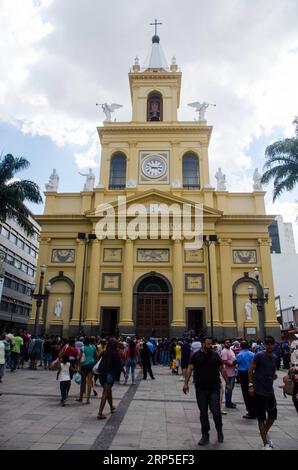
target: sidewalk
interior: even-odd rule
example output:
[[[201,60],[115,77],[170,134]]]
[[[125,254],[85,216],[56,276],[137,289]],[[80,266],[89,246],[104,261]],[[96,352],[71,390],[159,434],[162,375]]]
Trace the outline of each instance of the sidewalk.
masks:
[[[92,398],[90,406],[74,401],[78,397],[79,387],[73,381],[66,407],[61,407],[60,402],[59,382],[56,381],[56,372],[43,370],[33,371],[28,369],[18,370],[13,373],[7,370],[0,388],[0,449],[60,450],[129,450],[144,449],[195,450],[200,449],[197,444],[201,435],[199,416],[193,385],[190,385],[190,392],[186,397],[182,391],[183,383],[178,376],[172,375],[167,367],[155,366],[153,370],[156,380],[139,380],[142,376],[138,368],[139,379],[136,386],[113,386],[114,403],[117,408],[116,414],[111,415],[107,404],[104,412],[107,416],[106,420],[98,421],[96,417],[102,388],[96,387],[99,397]],[[228,414],[223,417],[223,430],[225,439],[223,444],[217,444],[212,415],[210,415],[211,430],[210,443],[204,450],[216,450],[221,449],[242,450],[261,449],[261,442],[256,421],[242,419],[245,412],[240,386],[236,385],[233,394],[233,401],[238,405],[235,410],[227,410]],[[298,449],[298,417],[291,398],[284,398],[281,389],[276,387],[281,384],[284,371],[279,371],[279,378],[275,381],[278,412],[278,419],[272,428],[271,435],[276,449]]]

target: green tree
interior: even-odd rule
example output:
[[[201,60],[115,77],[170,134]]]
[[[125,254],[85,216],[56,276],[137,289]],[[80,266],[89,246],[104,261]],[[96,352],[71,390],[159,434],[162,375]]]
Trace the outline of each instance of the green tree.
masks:
[[[14,180],[16,173],[29,167],[30,163],[23,157],[17,158],[10,154],[8,154],[0,158],[0,221],[5,222],[9,218],[16,220],[19,225],[23,228],[28,235],[34,235],[34,230],[33,225],[28,218],[30,214],[23,201],[28,201],[36,203],[42,203],[42,198],[37,184],[29,180]]]
[[[262,183],[266,184],[273,180],[274,185],[273,196],[273,203],[280,195],[284,190],[291,191],[298,182],[298,117],[292,122],[296,124],[296,136],[292,138],[287,138],[283,140],[275,142],[267,147],[265,151],[266,160],[264,167],[265,172],[262,177]]]

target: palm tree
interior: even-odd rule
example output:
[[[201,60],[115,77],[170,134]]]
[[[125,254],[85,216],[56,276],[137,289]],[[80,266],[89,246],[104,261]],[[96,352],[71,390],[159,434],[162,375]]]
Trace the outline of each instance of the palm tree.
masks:
[[[273,203],[280,195],[284,190],[291,191],[298,182],[298,118],[296,117],[293,123],[296,123],[296,136],[292,138],[288,138],[280,141],[275,142],[266,148],[265,153],[267,160],[264,166],[264,170],[266,170],[263,175],[261,182],[265,184],[274,179]]]
[[[30,213],[24,204],[26,200],[31,202],[38,203],[42,203],[42,198],[37,184],[29,180],[14,180],[16,172],[29,168],[30,164],[24,157],[16,158],[11,155],[12,154],[8,154],[0,158],[0,221],[5,222],[9,218],[16,220],[18,224],[22,227],[27,234],[32,236],[34,232],[33,224],[29,220]]]

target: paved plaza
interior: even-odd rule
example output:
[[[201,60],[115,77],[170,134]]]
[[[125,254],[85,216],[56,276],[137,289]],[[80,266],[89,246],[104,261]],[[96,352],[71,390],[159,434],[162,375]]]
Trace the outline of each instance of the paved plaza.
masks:
[[[46,371],[41,368],[37,371],[26,369],[13,372],[7,371],[0,387],[0,420],[1,424],[0,439],[0,449],[58,450],[139,450],[195,450],[199,449],[197,444],[201,435],[199,417],[193,385],[190,383],[190,392],[187,396],[183,395],[181,376],[172,375],[167,367],[155,366],[153,370],[156,380],[141,380],[141,370],[137,369],[138,376],[137,385],[114,385],[113,390],[114,401],[117,408],[116,413],[111,415],[107,405],[104,411],[108,419],[100,421],[96,419],[101,391],[100,387],[96,387],[99,397],[92,398],[90,405],[82,404],[75,401],[78,396],[79,386],[73,382],[71,388],[66,407],[61,407],[59,385],[54,371]],[[227,415],[223,417],[224,444],[218,444],[212,416],[210,415],[211,430],[210,443],[204,450],[260,450],[261,442],[256,421],[242,419],[245,412],[240,385],[236,385],[233,394],[233,400],[237,405],[237,409],[229,409]],[[278,412],[278,419],[272,428],[271,434],[276,449],[298,449],[298,417],[290,398],[284,398],[282,392],[278,387],[282,382],[283,371],[279,371],[275,383]]]

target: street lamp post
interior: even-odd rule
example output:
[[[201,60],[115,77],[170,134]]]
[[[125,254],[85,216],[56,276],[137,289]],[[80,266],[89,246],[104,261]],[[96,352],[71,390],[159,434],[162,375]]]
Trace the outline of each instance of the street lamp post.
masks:
[[[204,243],[207,247],[207,252],[208,270],[209,290],[209,295],[210,315],[211,335],[212,339],[214,339],[213,314],[213,309],[212,288],[211,276],[210,255],[210,246],[212,242],[216,242],[217,240],[217,235],[211,235],[208,237],[204,235],[203,238]]]
[[[91,234],[81,233],[82,232],[78,233],[78,239],[80,240],[84,240],[84,256],[83,263],[82,278],[81,291],[80,308],[79,321],[78,334],[81,335],[82,331],[83,310],[84,300],[84,299],[85,278],[87,259],[87,251],[88,245],[90,241],[96,239],[96,234]]]
[[[261,339],[264,339],[264,303],[268,303],[269,295],[269,288],[264,286],[264,289],[261,285],[259,279],[259,272],[258,268],[254,268],[254,273],[256,284],[257,295],[255,298],[253,295],[255,289],[251,286],[248,287],[248,291],[250,302],[256,304],[259,317],[259,323],[260,335]]]
[[[45,291],[43,294],[43,287],[44,277],[46,269],[46,265],[42,263],[41,268],[41,273],[39,285],[39,289],[37,294],[32,294],[32,296],[36,301],[36,314],[34,328],[34,334],[35,338],[38,335],[39,331],[40,311],[42,303],[42,302],[48,295],[52,287],[50,282],[47,282],[45,289]]]

